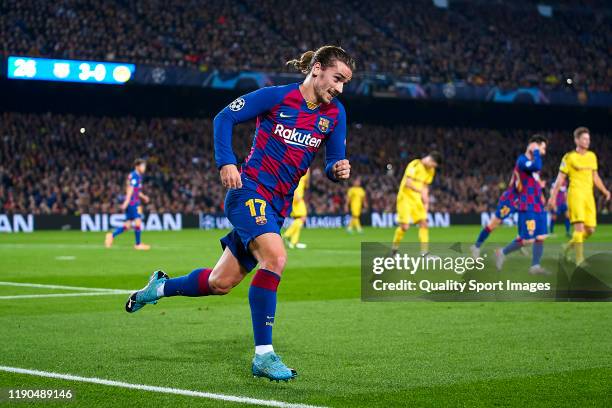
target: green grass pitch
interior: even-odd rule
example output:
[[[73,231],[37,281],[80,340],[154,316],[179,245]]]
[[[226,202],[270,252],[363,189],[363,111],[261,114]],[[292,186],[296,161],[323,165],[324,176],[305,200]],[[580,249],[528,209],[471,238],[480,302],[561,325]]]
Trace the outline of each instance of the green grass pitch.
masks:
[[[252,378],[249,372],[253,349],[247,293],[249,278],[226,297],[164,299],[130,316],[123,309],[126,295],[0,299],[0,365],[128,382],[278,401],[336,407],[446,406],[612,406],[612,305],[608,303],[550,302],[512,303],[360,302],[360,241],[391,241],[391,229],[367,229],[363,235],[349,235],[341,230],[303,230],[302,240],[309,249],[289,251],[289,262],[280,285],[274,337],[275,350],[300,373],[298,379],[287,384]],[[174,277],[201,266],[213,266],[221,252],[218,241],[223,231],[144,232],[143,239],[154,247],[149,253],[132,251],[133,233],[121,235],[111,250],[103,249],[103,234],[74,232],[44,232],[0,236],[0,281],[121,289],[141,288],[152,271],[159,267]],[[76,398],[70,402],[14,402],[0,401],[0,405],[15,406],[121,407],[126,406],[240,406],[229,402],[0,372],[0,389],[72,389]],[[473,241],[479,229],[474,226],[431,230],[431,241]],[[0,285],[0,297],[73,292],[75,291]],[[612,243],[612,226],[601,226],[592,240]],[[492,234],[491,241],[506,242],[514,236],[514,228],[504,228]],[[416,240],[416,231],[411,229],[404,240]]]

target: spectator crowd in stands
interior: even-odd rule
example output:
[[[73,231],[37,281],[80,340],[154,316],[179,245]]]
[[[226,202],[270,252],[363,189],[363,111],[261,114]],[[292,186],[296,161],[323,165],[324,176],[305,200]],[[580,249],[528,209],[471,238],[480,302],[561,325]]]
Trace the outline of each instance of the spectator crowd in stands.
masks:
[[[103,117],[44,114],[4,113],[0,117],[0,213],[67,214],[120,212],[127,175],[135,158],[147,157],[149,167],[144,179],[144,190],[152,199],[146,207],[146,212],[222,213],[225,193],[213,160],[212,122],[208,119],[165,118]],[[408,162],[434,149],[441,152],[444,160],[432,187],[431,210],[464,213],[492,210],[508,181],[516,159],[525,149],[526,141],[534,131],[428,127],[420,126],[382,126],[351,123],[348,130],[347,153],[352,165],[352,177],[361,176],[373,211],[395,211],[395,201],[400,179]],[[307,200],[310,213],[343,213],[347,184],[329,182],[323,172],[324,153],[320,152],[314,163]],[[569,131],[541,131],[551,140],[541,177],[550,183],[556,175],[561,156],[573,148],[573,136]],[[594,133],[592,137],[592,149],[598,154],[601,177],[609,184],[612,179],[610,140],[608,136]],[[242,124],[234,129],[234,151],[242,159],[248,154],[252,140],[252,124]],[[612,203],[604,203],[601,196],[597,194],[599,211],[610,212]]]
[[[570,85],[580,90],[609,92],[612,87],[612,68],[609,45],[612,34],[612,13],[606,2],[577,0],[556,3],[550,18],[540,14],[534,1],[518,0],[505,2],[473,1],[450,1],[448,9],[435,7],[431,0],[348,1],[336,0],[303,2],[296,0],[242,0],[231,2],[223,0],[126,1],[83,2],[76,0],[45,2],[33,0],[7,0],[0,3],[0,51],[4,54],[127,61],[144,64],[186,66],[203,70],[281,70],[286,61],[304,51],[329,43],[341,45],[356,56],[360,73],[389,73],[408,76],[423,83],[443,83],[449,81],[463,81],[476,85],[496,85],[503,88],[536,85],[551,90]]]

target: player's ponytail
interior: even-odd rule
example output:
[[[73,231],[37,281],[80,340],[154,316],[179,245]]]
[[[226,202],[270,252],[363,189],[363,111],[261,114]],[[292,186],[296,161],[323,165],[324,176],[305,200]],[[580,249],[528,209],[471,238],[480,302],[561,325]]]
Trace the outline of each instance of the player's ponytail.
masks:
[[[286,65],[291,66],[297,70],[305,74],[309,73],[311,66],[310,64],[316,52],[310,50],[303,53],[299,59],[294,59],[287,61]]]
[[[315,51],[310,50],[303,53],[299,59],[294,59],[287,61],[286,65],[291,66],[306,75],[309,74],[314,64],[318,62],[325,68],[333,66],[337,60],[345,63],[353,72],[355,69],[355,61],[342,47],[328,45],[319,48]]]

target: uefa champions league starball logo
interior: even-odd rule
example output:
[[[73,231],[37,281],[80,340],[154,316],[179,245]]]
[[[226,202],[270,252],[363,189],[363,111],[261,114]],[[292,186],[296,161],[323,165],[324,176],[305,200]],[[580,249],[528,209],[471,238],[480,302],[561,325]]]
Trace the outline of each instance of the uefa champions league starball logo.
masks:
[[[244,106],[245,104],[245,100],[242,98],[237,98],[237,99],[230,103],[229,108],[233,111],[237,111],[241,110]]]

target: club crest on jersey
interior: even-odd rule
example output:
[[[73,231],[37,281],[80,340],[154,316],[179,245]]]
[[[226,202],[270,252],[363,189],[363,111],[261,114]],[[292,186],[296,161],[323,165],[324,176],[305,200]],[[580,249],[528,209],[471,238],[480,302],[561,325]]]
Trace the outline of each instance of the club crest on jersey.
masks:
[[[330,121],[329,119],[324,117],[320,117],[317,125],[318,129],[323,133],[326,133],[329,129]]]
[[[265,225],[267,222],[266,216],[262,215],[260,216],[255,217],[255,221],[257,225]]]

